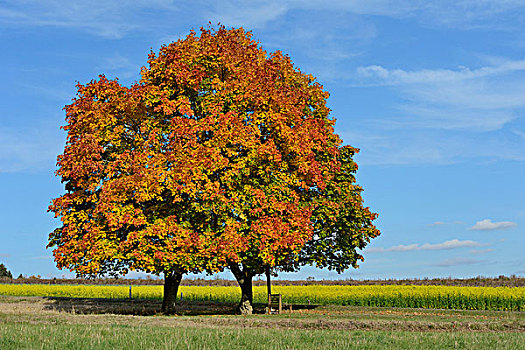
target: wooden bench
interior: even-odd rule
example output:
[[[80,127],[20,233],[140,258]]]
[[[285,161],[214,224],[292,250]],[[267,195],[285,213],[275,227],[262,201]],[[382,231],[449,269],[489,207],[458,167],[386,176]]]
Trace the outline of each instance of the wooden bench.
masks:
[[[282,313],[282,295],[280,294],[269,294],[268,297],[268,313],[271,314],[278,314]]]

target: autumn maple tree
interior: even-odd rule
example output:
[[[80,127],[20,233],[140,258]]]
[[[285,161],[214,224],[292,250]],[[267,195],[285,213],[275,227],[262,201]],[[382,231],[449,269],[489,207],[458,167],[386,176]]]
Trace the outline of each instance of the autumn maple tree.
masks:
[[[62,226],[50,234],[49,247],[53,247],[57,265],[87,276],[126,272],[130,269],[165,275],[164,312],[172,312],[179,283],[184,273],[205,271],[211,273],[229,268],[238,281],[242,294],[240,306],[248,313],[252,302],[252,278],[270,268],[291,270],[307,264],[344,270],[363,258],[357,251],[380,233],[372,223],[376,215],[363,206],[360,187],[355,184],[354,148],[342,145],[333,128],[335,122],[326,103],[328,94],[313,76],[301,73],[282,52],[267,53],[244,29],[227,29],[221,26],[217,29],[207,28],[161,48],[159,54],[151,53],[140,81],[129,88],[103,76],[85,85],[79,84],[77,96],[66,108],[68,139],[63,154],[59,156],[57,173],[65,183],[66,193],[53,201],[50,208],[62,221]]]

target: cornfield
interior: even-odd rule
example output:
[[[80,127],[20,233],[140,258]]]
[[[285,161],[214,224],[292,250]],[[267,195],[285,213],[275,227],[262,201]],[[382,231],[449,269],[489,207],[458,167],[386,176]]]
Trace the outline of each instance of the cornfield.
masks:
[[[290,304],[308,304],[395,307],[482,310],[508,310],[521,311],[525,310],[525,287],[468,287],[446,286],[372,285],[370,286],[274,286],[272,292],[282,294],[284,302]],[[130,286],[84,285],[0,284],[0,295],[89,298],[112,298],[121,299],[130,297]],[[210,301],[236,303],[240,298],[240,288],[230,286],[181,286],[179,292],[185,301]],[[131,297],[138,299],[162,299],[163,286],[142,286],[131,286]],[[267,299],[266,288],[262,286],[254,286],[254,303],[265,303]]]

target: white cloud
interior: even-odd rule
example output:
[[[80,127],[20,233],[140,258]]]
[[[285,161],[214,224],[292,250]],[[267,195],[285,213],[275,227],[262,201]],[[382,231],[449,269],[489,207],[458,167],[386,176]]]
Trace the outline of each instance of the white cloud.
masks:
[[[388,248],[376,248],[372,247],[366,250],[366,252],[374,253],[375,252],[395,252],[418,251],[445,250],[469,247],[479,247],[484,245],[476,241],[468,240],[462,240],[453,239],[445,242],[433,244],[427,243],[421,245],[417,244],[405,245],[399,245]]]
[[[510,60],[502,62],[496,66],[489,66],[476,69],[472,69],[463,66],[455,70],[447,69],[434,69],[436,70],[425,69],[417,71],[407,71],[400,69],[394,69],[390,70],[378,65],[359,67],[357,71],[362,76],[376,79],[378,84],[386,84],[390,85],[405,84],[440,83],[444,82],[449,83],[503,74],[521,71],[525,71],[525,60],[521,60],[513,61]]]
[[[459,241],[461,240],[453,239],[455,240],[444,241],[446,242],[436,244],[432,244],[426,243],[421,246],[419,250],[443,250],[459,248],[468,247],[477,247],[482,245],[481,243],[469,240]]]
[[[482,260],[473,259],[469,258],[464,258],[458,257],[460,258],[447,259],[439,263],[435,264],[436,266],[443,267],[447,267],[461,265],[475,264],[483,262]]]
[[[477,221],[475,225],[470,228],[470,230],[483,230],[481,231],[490,230],[495,230],[512,228],[517,226],[518,225],[514,222],[506,221],[496,222],[492,222],[491,219],[483,219],[485,220]]]
[[[430,226],[440,226],[445,224],[445,222],[437,221],[431,224],[428,225]]]

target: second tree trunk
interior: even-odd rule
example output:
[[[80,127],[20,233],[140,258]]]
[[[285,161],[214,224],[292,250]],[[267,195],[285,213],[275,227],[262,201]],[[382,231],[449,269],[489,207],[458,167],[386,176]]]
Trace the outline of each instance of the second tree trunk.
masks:
[[[179,272],[171,271],[173,272],[166,272],[165,274],[164,293],[162,307],[162,313],[167,314],[171,314],[175,313],[176,301],[178,290],[183,274]]]

